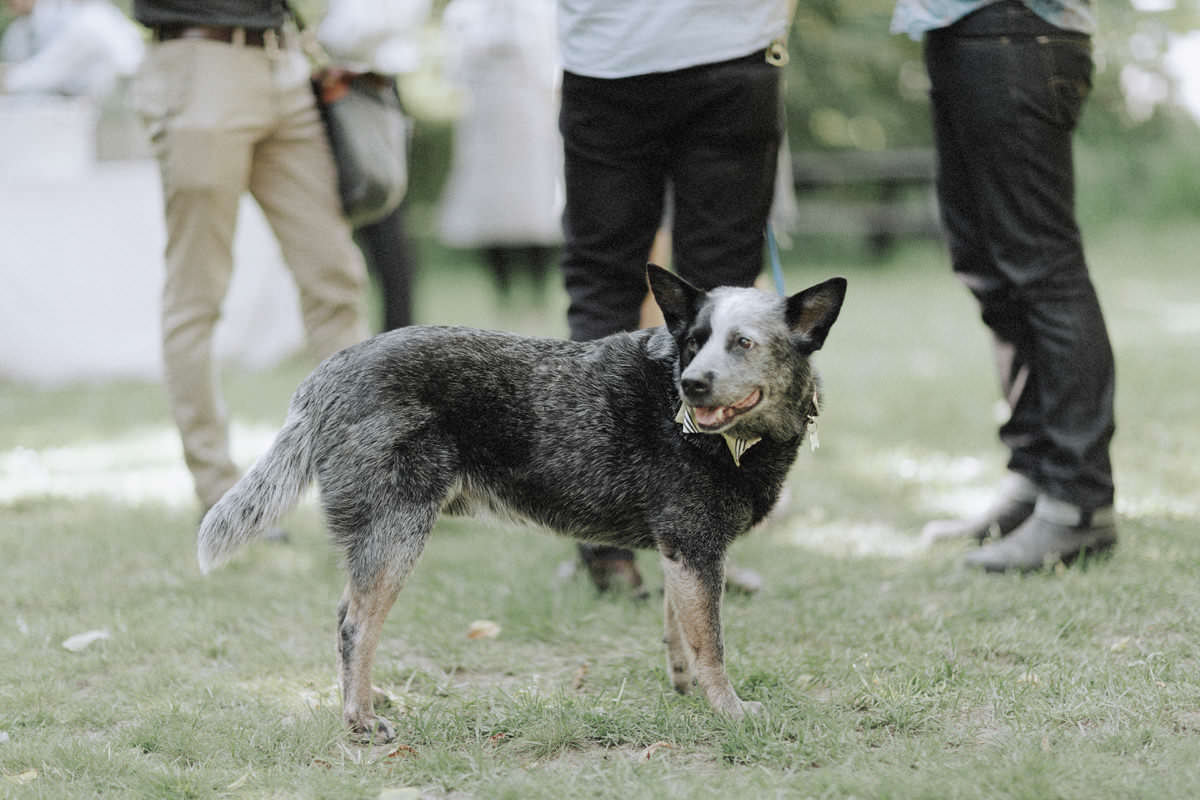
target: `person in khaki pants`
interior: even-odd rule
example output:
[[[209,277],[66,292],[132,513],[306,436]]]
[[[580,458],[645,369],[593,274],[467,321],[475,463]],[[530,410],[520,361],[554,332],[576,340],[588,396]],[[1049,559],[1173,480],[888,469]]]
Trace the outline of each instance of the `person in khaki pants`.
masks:
[[[206,510],[240,477],[230,454],[227,417],[219,389],[213,355],[213,334],[233,270],[232,247],[240,198],[247,189],[258,202],[277,237],[286,262],[299,289],[303,320],[312,356],[323,358],[367,336],[362,308],[365,268],[340,209],[334,163],[310,86],[306,62],[296,43],[283,33],[283,9],[273,0],[219,0],[201,5],[180,0],[136,0],[134,16],[153,31],[153,43],[133,87],[134,101],[146,124],[161,172],[167,231],[162,327],[166,387],[198,498]]]

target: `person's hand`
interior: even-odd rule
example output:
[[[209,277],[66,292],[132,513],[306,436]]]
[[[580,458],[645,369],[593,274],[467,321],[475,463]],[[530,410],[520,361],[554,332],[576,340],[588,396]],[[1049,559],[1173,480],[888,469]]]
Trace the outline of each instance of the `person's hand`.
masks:
[[[357,74],[349,70],[337,67],[327,67],[319,70],[315,77],[320,89],[322,102],[326,104],[334,102],[342,97],[348,92],[350,82]]]

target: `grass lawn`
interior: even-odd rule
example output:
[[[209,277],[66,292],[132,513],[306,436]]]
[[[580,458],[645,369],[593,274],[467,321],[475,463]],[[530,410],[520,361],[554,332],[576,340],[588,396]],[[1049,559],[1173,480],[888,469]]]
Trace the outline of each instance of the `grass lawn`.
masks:
[[[253,543],[226,568],[202,578],[194,563],[195,508],[159,386],[123,383],[45,390],[0,383],[0,797],[657,798],[727,797],[992,798],[1192,798],[1200,791],[1200,397],[1200,227],[1089,230],[1089,254],[1118,355],[1118,432],[1115,448],[1121,544],[1112,558],[1026,577],[980,575],[962,568],[962,545],[921,546],[917,533],[925,519],[977,503],[1002,473],[1003,454],[994,436],[997,395],[986,334],[938,244],[908,244],[882,265],[790,251],[787,283],[792,291],[837,273],[851,281],[846,306],[818,360],[826,382],[819,451],[803,451],[791,476],[789,503],[772,521],[733,547],[731,558],[764,574],[767,587],[755,597],[729,596],[724,610],[730,675],[742,697],[764,702],[766,714],[740,723],[713,717],[702,698],[676,696],[665,677],[658,567],[642,556],[653,599],[597,595],[583,579],[556,573],[574,550],[567,541],[534,531],[443,521],[385,627],[374,680],[390,694],[399,742],[382,748],[351,745],[341,727],[334,669],[334,608],[344,580],[312,502],[289,517],[292,544]],[[542,301],[497,310],[483,275],[428,247],[419,291],[422,321],[465,323],[561,334],[564,302],[555,286]],[[239,457],[253,458],[282,419],[288,396],[307,368],[299,360],[262,374],[227,377]],[[75,652],[62,643],[89,630],[108,634]],[[495,638],[466,637],[476,619],[500,626]]]

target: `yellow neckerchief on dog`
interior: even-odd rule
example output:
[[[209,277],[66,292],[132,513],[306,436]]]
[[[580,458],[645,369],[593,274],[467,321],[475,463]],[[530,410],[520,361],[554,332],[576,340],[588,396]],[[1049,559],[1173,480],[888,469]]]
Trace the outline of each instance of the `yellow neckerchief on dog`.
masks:
[[[761,441],[761,437],[755,437],[751,439],[744,439],[722,432],[721,434],[730,452],[736,466],[740,467],[740,458],[754,445]],[[674,421],[682,425],[684,434],[706,434],[696,423],[693,408],[682,402]],[[814,391],[812,405],[812,413],[808,415],[807,422],[810,438],[810,448],[815,451],[820,445],[817,429],[817,422],[819,414],[818,396]]]

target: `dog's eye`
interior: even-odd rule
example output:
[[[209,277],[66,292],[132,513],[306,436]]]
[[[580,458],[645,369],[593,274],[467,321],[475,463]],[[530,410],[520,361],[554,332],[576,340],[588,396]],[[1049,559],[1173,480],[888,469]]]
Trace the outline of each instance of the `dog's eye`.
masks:
[[[739,336],[736,341],[737,346],[744,350],[751,350],[755,345],[754,341],[744,336]]]
[[[685,349],[688,354],[694,354],[698,349],[698,343],[696,337],[693,335],[689,335],[684,342]]]

